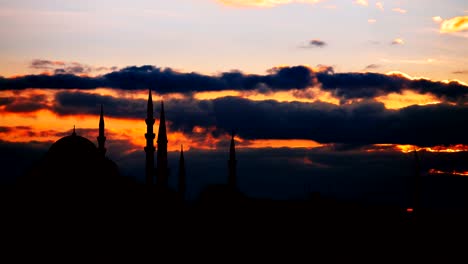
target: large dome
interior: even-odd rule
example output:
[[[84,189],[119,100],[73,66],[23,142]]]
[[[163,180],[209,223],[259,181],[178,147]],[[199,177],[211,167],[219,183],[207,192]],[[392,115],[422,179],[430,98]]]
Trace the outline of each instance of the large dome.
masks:
[[[77,135],[74,132],[72,135],[64,137],[56,141],[50,148],[47,155],[51,157],[63,158],[78,157],[86,159],[94,159],[98,154],[96,146],[89,140],[83,137]]]

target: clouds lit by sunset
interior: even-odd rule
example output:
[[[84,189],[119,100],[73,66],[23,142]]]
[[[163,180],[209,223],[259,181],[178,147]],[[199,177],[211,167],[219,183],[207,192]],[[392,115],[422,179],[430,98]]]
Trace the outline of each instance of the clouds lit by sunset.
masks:
[[[142,151],[144,144],[146,100],[150,88],[153,92],[157,119],[161,99],[165,101],[170,151],[179,151],[181,143],[189,153],[192,149],[211,151],[222,149],[234,129],[239,149],[356,149],[368,154],[381,150],[403,153],[411,146],[429,151],[450,153],[457,150],[465,150],[468,143],[468,84],[467,5],[463,1],[263,0],[252,1],[236,0],[162,1],[136,0],[131,2],[104,0],[90,4],[82,1],[20,0],[0,3],[0,59],[0,139],[6,143],[48,144],[69,133],[74,125],[82,135],[95,139],[100,104],[104,106],[110,153],[122,155]]]

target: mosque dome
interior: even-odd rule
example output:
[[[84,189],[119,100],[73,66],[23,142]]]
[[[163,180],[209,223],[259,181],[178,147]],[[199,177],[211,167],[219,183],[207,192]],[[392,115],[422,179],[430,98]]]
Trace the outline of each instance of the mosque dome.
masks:
[[[62,138],[56,141],[50,148],[47,154],[50,158],[69,159],[74,157],[78,157],[82,159],[88,160],[97,158],[98,152],[96,147],[94,143],[87,139],[81,136],[76,135],[74,131],[73,134]]]

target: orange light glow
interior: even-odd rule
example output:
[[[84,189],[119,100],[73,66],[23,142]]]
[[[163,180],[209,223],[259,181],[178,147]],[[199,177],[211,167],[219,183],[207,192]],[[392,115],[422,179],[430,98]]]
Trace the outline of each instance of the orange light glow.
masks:
[[[459,176],[468,176],[468,171],[455,171],[457,170],[449,171],[445,171],[433,169],[431,169],[427,172],[430,174],[449,174]]]
[[[446,20],[444,20],[440,26],[440,33],[448,33],[459,32],[468,30],[468,16],[457,16],[459,17],[454,17],[450,19]]]
[[[232,7],[249,7],[264,8],[273,7],[278,5],[291,3],[295,2],[304,3],[308,3],[312,4],[320,2],[322,0],[218,0],[216,1],[224,5]]]
[[[232,90],[226,90],[222,91],[214,91],[202,92],[198,92],[194,94],[194,98],[198,100],[211,100],[228,96],[239,96],[240,92]]]
[[[312,140],[307,140],[291,139],[287,140],[275,139],[262,140],[258,139],[256,140],[250,140],[245,144],[239,145],[239,148],[245,147],[250,148],[280,148],[284,147],[293,148],[315,148],[324,146],[324,145]]]
[[[235,96],[247,99],[254,101],[273,100],[280,102],[291,102],[295,101],[299,102],[310,103],[319,101],[339,105],[339,99],[334,97],[330,92],[320,90],[318,87],[315,87],[302,90],[280,91],[276,92],[264,93],[260,93],[257,91],[242,91],[244,92],[230,90],[209,92],[199,92],[194,94],[194,98],[198,100],[212,100],[228,96]]]
[[[417,151],[421,151],[421,150],[429,152],[444,153],[455,153],[464,151],[468,151],[468,145],[458,144],[456,145],[444,146],[424,147],[419,147],[412,145],[395,145],[396,148],[402,152],[407,153],[413,152],[416,148]]]
[[[401,93],[393,93],[382,96],[376,97],[375,100],[383,103],[387,109],[398,109],[406,107],[413,105],[422,105],[437,104],[442,102],[436,98],[438,97],[428,94],[419,94],[415,92],[407,90],[405,90]]]

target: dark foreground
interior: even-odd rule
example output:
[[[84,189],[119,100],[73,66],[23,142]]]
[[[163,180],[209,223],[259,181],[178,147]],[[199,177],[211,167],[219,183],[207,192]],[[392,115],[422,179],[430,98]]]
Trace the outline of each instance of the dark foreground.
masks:
[[[46,192],[28,189],[10,189],[2,193],[2,220],[4,231],[3,239],[8,248],[34,248],[53,255],[59,252],[66,253],[64,261],[85,256],[95,251],[99,253],[107,252],[109,259],[136,249],[138,255],[157,254],[165,255],[174,250],[180,253],[170,256],[175,260],[196,255],[185,255],[188,249],[208,257],[217,252],[226,252],[225,258],[244,256],[247,252],[268,259],[284,256],[289,263],[296,254],[324,254],[330,260],[336,257],[343,259],[353,255],[368,258],[374,254],[389,257],[403,255],[421,247],[427,249],[453,243],[461,238],[464,243],[468,222],[468,213],[464,210],[431,210],[422,208],[409,214],[404,208],[388,206],[372,206],[315,197],[300,201],[280,201],[253,199],[226,190],[207,193],[191,203],[184,202],[174,193],[157,190],[115,190],[111,191],[93,190],[58,190]],[[221,262],[226,259],[214,259]]]

